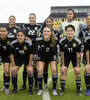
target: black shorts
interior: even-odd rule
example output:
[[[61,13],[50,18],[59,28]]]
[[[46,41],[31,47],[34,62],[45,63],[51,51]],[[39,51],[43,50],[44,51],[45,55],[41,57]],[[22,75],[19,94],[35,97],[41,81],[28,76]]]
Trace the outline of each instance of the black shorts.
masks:
[[[41,61],[46,63],[50,63],[52,61],[57,61],[57,55],[53,55],[49,57],[45,57],[40,55],[38,55],[38,61]]]
[[[2,57],[2,62],[5,63],[10,63],[10,56],[4,57],[6,56]]]
[[[66,67],[68,67],[71,60],[72,65],[74,66],[72,67],[76,67],[77,64],[76,57],[64,57],[64,62]]]
[[[25,64],[26,66],[29,65],[29,56],[27,57],[23,56],[25,57],[18,56],[20,57],[14,57],[15,61],[15,66],[22,66],[22,64]]]

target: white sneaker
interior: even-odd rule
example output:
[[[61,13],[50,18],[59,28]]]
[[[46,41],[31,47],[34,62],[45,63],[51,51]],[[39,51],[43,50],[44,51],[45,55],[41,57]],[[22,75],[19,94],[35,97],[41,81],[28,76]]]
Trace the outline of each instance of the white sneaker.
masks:
[[[48,85],[46,84],[44,84],[43,89],[47,89],[48,87]]]
[[[53,89],[52,93],[55,97],[57,94],[57,90],[55,89]]]
[[[1,91],[5,91],[5,86],[1,89],[0,90]]]
[[[37,94],[38,95],[42,95],[43,94],[43,90],[39,90]]]
[[[6,95],[10,95],[9,89],[5,89],[5,93]]]

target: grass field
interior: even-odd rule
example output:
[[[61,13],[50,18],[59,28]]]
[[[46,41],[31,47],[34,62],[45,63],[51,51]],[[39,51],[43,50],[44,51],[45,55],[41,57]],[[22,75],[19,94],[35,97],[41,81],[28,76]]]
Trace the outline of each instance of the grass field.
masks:
[[[76,88],[75,81],[75,77],[72,67],[72,66],[70,63],[69,70],[69,71],[67,75],[66,87],[65,94],[64,96],[60,96],[59,94],[60,82],[59,78],[60,80],[60,74],[58,77],[57,88],[58,94],[57,96],[53,96],[52,93],[52,80],[50,83],[48,89],[49,87],[49,93],[51,100],[90,100],[90,97],[88,97],[84,96],[85,94],[85,89],[84,74],[84,65],[82,64],[81,68],[81,72],[82,84],[81,84],[83,96],[79,96],[76,95]],[[20,91],[15,95],[6,96],[4,93],[5,92],[0,92],[0,100],[43,100],[43,97],[41,96],[37,96],[36,93],[37,95],[37,91],[34,90],[34,87],[33,89],[34,93],[32,96],[28,96],[28,81],[27,83],[27,89],[23,91]],[[22,84],[22,74],[23,68],[24,67],[20,68],[18,75],[18,89],[21,88]],[[0,69],[0,90],[3,86],[3,67],[1,64]],[[51,71],[49,68],[49,80],[51,76]],[[12,84],[10,82],[10,93],[12,89]],[[58,71],[60,68],[58,64],[58,66]],[[59,70],[58,73],[60,72]]]

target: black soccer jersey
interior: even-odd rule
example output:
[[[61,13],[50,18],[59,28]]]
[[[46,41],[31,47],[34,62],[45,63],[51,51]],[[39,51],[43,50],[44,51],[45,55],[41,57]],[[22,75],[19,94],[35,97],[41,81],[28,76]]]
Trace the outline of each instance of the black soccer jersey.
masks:
[[[80,33],[79,34],[80,39],[81,38],[85,38],[85,37],[90,35],[90,28],[86,27],[87,28],[82,29]]]
[[[53,56],[51,55],[56,55],[57,53],[57,49],[56,45],[53,47],[50,39],[50,41],[44,41],[44,39],[43,38],[39,38],[37,39],[38,49],[38,55],[40,55],[41,56],[49,59],[49,58]]]
[[[68,41],[68,40],[66,36],[64,37],[59,41],[60,45],[60,51],[63,52],[64,52],[64,56],[73,57],[71,58],[76,57],[76,52],[80,52],[81,50],[81,41],[76,37],[74,37],[72,41]]]
[[[26,31],[27,37],[28,37],[33,41],[38,37],[40,30],[41,26],[42,27],[40,24],[36,24],[32,26],[33,25],[27,24],[23,24],[21,28],[22,28]]]
[[[86,37],[85,38],[84,40],[85,44],[84,42],[85,51],[90,50],[90,35]]]
[[[8,32],[9,30],[8,37],[11,38],[11,42],[12,41],[16,39],[16,34],[17,36],[18,29],[20,29],[20,27],[16,26],[15,26],[11,28],[8,26]]]
[[[6,57],[10,56],[10,47],[11,39],[7,37],[5,40],[0,39],[0,56]]]

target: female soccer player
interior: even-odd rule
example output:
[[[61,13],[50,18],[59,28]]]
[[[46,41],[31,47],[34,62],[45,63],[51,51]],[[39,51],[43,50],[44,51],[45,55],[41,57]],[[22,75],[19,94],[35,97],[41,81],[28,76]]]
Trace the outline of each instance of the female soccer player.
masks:
[[[26,32],[26,39],[33,42],[34,46],[35,44],[34,48],[36,48],[36,42],[35,41],[38,36],[39,32],[38,32],[41,27],[41,25],[40,24],[36,24],[36,15],[34,13],[30,13],[29,16],[29,24],[23,24],[22,27]],[[34,71],[35,85],[35,90],[38,90],[37,77],[37,51],[34,55],[34,63],[33,67],[34,65],[33,69],[34,67]],[[27,74],[26,69],[24,66],[23,77],[23,85],[21,89],[22,90],[26,88],[26,82]]]
[[[33,46],[31,42],[30,41],[26,41],[25,38],[25,34],[24,30],[20,29],[21,30],[18,30],[17,36],[17,40],[14,40],[11,44],[10,59],[11,57],[12,67],[11,71],[12,75],[12,79],[13,89],[12,94],[16,94],[17,92],[17,74],[20,67],[21,66],[23,65],[21,64],[25,64],[27,68],[28,79],[29,83],[29,95],[32,95],[33,94],[32,90],[33,84],[33,69],[32,65],[33,55]]]
[[[43,92],[42,88],[42,84],[43,72],[45,64],[51,63],[50,64],[52,72],[53,87],[53,95],[57,95],[56,87],[57,81],[57,76],[58,78],[57,73],[57,60],[56,62],[57,58],[57,51],[56,42],[53,31],[52,30],[50,27],[46,26],[45,28],[44,26],[43,33],[43,37],[40,41],[36,41],[38,42],[38,78],[39,90],[37,94],[37,95],[41,95]]]
[[[53,19],[50,17],[49,17],[45,20],[43,28],[46,26],[50,27],[53,31],[54,33],[54,35],[57,40],[57,48],[59,48],[58,42],[60,37],[59,33],[53,28]],[[46,64],[45,64],[43,76],[44,78],[44,85],[43,89],[46,89],[48,86],[47,82],[48,76],[48,66],[50,65]],[[43,35],[42,33],[41,35]],[[58,60],[58,58],[56,59]],[[58,61],[56,62],[58,63]],[[59,50],[58,49],[58,51],[59,51]]]
[[[66,36],[61,39],[60,42],[60,47],[61,61],[61,66],[60,70],[61,74],[60,76],[61,90],[60,95],[64,95],[65,89],[65,85],[66,79],[68,68],[70,61],[71,61],[74,68],[76,83],[77,91],[77,95],[82,95],[80,89],[81,80],[80,69],[80,57],[81,59],[80,55],[81,47],[81,42],[78,38],[74,36],[75,31],[75,27],[73,25],[69,25],[65,27],[66,35]]]
[[[2,61],[4,68],[4,81],[5,89],[5,93],[6,95],[10,95],[9,89],[10,79],[10,71],[9,73],[10,67],[10,42],[11,42],[10,38],[7,37],[8,33],[8,30],[6,26],[1,26],[0,29],[0,56],[2,57]]]

